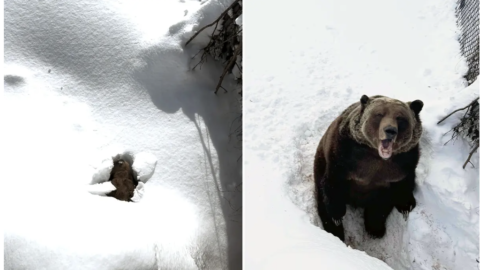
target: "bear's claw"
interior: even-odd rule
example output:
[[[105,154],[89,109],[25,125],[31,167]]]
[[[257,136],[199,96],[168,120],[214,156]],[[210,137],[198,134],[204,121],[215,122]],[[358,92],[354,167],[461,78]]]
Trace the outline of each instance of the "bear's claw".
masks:
[[[332,219],[334,223],[336,226],[340,226],[342,223],[342,218],[340,219]]]
[[[412,196],[410,200],[409,200],[405,203],[398,205],[395,206],[399,212],[403,215],[404,219],[407,220],[410,212],[416,207],[416,201],[414,197]]]

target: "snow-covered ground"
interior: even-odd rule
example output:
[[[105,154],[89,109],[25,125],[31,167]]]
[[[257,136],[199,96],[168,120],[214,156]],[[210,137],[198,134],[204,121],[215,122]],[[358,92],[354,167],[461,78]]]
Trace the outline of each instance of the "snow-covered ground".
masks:
[[[287,2],[268,0],[246,3],[245,8],[244,105],[244,168],[245,172],[244,229],[244,264],[247,269],[357,269],[427,269],[431,270],[478,269],[479,244],[478,151],[472,158],[473,167],[461,168],[470,150],[469,145],[462,139],[444,144],[452,137],[448,132],[457,122],[462,112],[457,113],[438,126],[436,122],[455,109],[465,106],[478,96],[478,82],[467,88],[463,76],[467,69],[465,60],[460,54],[455,14],[456,1],[438,0],[417,1],[373,0],[360,1],[302,0]],[[359,100],[362,94],[371,95],[380,94],[405,101],[422,100],[425,105],[420,115],[424,126],[424,135],[421,140],[422,156],[417,171],[417,205],[406,222],[395,209],[387,221],[387,234],[383,239],[375,240],[367,236],[363,227],[362,210],[348,209],[344,222],[348,247],[322,229],[315,211],[313,196],[313,158],[319,140],[335,117],[350,104]]]
[[[241,269],[242,248],[241,169],[241,150],[231,131],[232,122],[239,114],[238,96],[231,79],[224,80],[224,87],[232,91],[213,94],[222,66],[212,60],[193,72],[189,68],[198,61],[190,59],[207,41],[208,30],[186,48],[182,45],[201,27],[215,20],[232,1],[151,1],[83,0],[78,1],[8,1],[4,3],[5,24],[4,89],[2,104],[3,204],[5,209],[3,219],[5,269]],[[145,183],[136,203],[122,202],[110,197],[100,196],[102,186],[92,186],[107,179],[113,156],[129,151],[135,157],[134,166]]]

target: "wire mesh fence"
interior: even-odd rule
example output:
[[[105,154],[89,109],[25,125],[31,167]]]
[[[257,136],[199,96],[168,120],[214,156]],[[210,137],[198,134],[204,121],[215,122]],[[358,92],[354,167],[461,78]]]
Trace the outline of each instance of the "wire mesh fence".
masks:
[[[456,9],[457,23],[461,30],[461,35],[459,40],[461,47],[461,53],[466,57],[469,69],[466,75],[464,76],[470,86],[475,81],[479,74],[479,0],[458,0]]]

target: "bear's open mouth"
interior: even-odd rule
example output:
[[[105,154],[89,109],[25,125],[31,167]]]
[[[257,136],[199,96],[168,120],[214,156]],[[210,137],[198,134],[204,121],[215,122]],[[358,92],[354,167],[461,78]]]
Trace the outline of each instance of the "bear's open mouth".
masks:
[[[387,159],[391,157],[393,150],[393,144],[392,140],[386,139],[384,140],[383,140],[379,143],[378,152],[381,157],[386,160]]]

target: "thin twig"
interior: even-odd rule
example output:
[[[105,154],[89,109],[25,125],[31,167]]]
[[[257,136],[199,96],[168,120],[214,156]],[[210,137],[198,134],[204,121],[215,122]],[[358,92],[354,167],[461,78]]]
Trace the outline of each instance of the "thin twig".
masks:
[[[206,56],[205,58],[206,54],[206,51],[204,51],[199,62],[191,69],[194,70],[195,70],[196,67],[200,65],[200,70],[201,68],[201,64],[203,64],[206,60]]]
[[[241,121],[243,115],[242,114],[238,116],[233,119],[230,124],[229,130],[231,131],[231,129],[234,123],[238,121],[236,120]],[[233,131],[230,135],[233,133],[234,133]],[[241,126],[241,125],[242,124],[238,125]]]
[[[226,92],[224,93],[228,92],[227,89],[222,86],[219,87],[221,88]],[[217,92],[216,90],[215,93]]]
[[[230,69],[236,61],[238,55],[242,49],[242,42],[240,42],[234,53],[234,54],[225,68],[223,73],[221,76],[216,88],[215,93],[215,95],[221,86],[224,90],[225,90],[221,85],[222,82],[225,76]]]
[[[242,67],[239,66],[237,62],[235,62],[235,64],[241,73],[242,73]]]
[[[214,24],[219,22],[224,16],[234,5],[235,4],[241,0],[235,0],[218,18],[213,22],[212,23],[205,26],[198,31],[186,42],[185,46],[186,46],[201,32],[205,29],[213,25]]]
[[[204,50],[200,50],[190,59],[194,59],[199,53],[203,51]]]
[[[456,112],[466,109],[469,107],[479,99],[480,98],[477,98],[468,105],[462,108],[456,110],[451,113],[439,121],[437,124],[439,124],[445,120],[447,118]]]
[[[475,147],[473,149],[469,154],[468,158],[464,164],[463,167],[464,170],[466,166],[469,163],[472,156],[475,151],[479,148],[479,144],[477,143]]]

